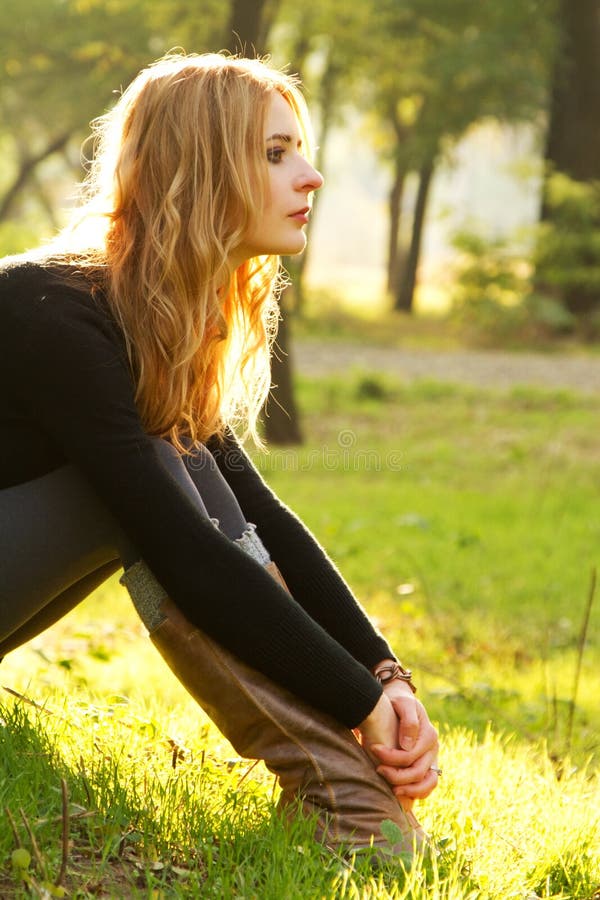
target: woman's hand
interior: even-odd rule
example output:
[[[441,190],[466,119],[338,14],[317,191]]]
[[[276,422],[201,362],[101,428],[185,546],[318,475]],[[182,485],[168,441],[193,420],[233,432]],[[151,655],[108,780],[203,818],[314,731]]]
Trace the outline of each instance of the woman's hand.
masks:
[[[374,708],[366,719],[356,728],[361,744],[377,767],[381,761],[378,755],[372,752],[372,746],[383,746],[391,749],[398,747],[398,718],[390,699],[384,692]]]
[[[414,799],[427,797],[438,784],[438,775],[434,768],[437,764],[438,736],[428,717],[426,710],[404,681],[395,680],[385,685],[383,694],[372,712],[359,727],[362,744],[376,764],[377,771],[390,783],[395,794],[403,806],[410,808]]]
[[[401,802],[406,798],[411,800],[425,798],[434,790],[438,783],[437,763],[438,755],[438,736],[422,704],[402,681],[393,681],[384,686],[384,694],[389,699],[397,719],[397,743],[395,748],[382,742],[370,747],[371,755],[377,757],[379,764],[376,769],[391,785],[394,792]]]

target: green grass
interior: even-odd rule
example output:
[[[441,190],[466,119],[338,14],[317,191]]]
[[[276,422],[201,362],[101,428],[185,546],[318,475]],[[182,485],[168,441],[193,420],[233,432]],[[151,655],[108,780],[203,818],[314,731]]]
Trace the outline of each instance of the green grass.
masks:
[[[415,309],[410,313],[393,310],[391,299],[372,287],[367,293],[359,283],[355,289],[335,290],[318,286],[308,286],[301,314],[294,317],[291,328],[297,338],[316,338],[351,343],[430,350],[462,350],[466,348],[502,350],[510,352],[538,352],[598,356],[600,342],[589,338],[582,340],[578,329],[564,331],[541,318],[523,316],[517,318],[501,306],[491,312],[485,303],[469,306],[469,316],[462,315],[451,306],[451,285],[426,284],[417,289]]]
[[[306,300],[301,315],[293,317],[292,326],[294,335],[299,338],[319,338],[334,342],[341,341],[362,344],[366,342],[371,345],[413,347],[433,349],[449,349],[464,346],[464,336],[457,324],[450,320],[446,312],[417,311],[416,315],[392,310],[388,298],[380,297],[374,301],[372,293],[370,303],[352,303],[346,295],[322,289],[310,289],[306,295]]]
[[[33,857],[22,881],[10,863],[17,841],[7,813],[0,818],[0,897],[41,896],[56,884],[61,866],[64,811],[60,779],[67,785],[70,820],[65,886],[70,897],[322,898],[593,898],[600,889],[600,629],[597,596],[593,602],[575,697],[574,686],[591,571],[600,561],[598,397],[524,390],[500,393],[426,383],[407,386],[375,374],[355,372],[346,378],[300,384],[308,442],[301,450],[276,449],[255,459],[272,485],[311,526],[402,657],[415,669],[420,694],[441,730],[444,775],[438,792],[418,809],[420,819],[443,848],[440,857],[404,876],[398,865],[374,875],[363,862],[351,867],[312,843],[304,822],[288,834],[272,816],[274,783],[264,768],[240,759],[165,668],[145,636],[116,577],[45,635],[7,657],[0,668],[1,682],[39,705],[40,709],[5,692],[0,713],[0,808],[10,811],[19,840]]]

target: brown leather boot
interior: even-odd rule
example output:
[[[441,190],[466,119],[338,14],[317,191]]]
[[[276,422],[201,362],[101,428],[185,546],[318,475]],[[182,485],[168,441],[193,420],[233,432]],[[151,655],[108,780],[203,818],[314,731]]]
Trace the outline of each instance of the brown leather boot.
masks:
[[[154,644],[176,676],[215,723],[241,756],[261,760],[277,777],[282,790],[277,808],[289,819],[300,810],[317,818],[316,837],[331,847],[354,851],[371,847],[386,849],[395,854],[412,854],[425,843],[425,836],[414,814],[402,809],[386,781],[376,772],[373,764],[352,733],[331,717],[316,710],[239,660],[193,625],[167,597],[144,563],[140,561],[126,571],[121,581],[127,587]],[[381,832],[381,824],[388,819],[397,826],[402,837],[392,847]],[[285,582],[273,562],[266,567],[285,587]]]

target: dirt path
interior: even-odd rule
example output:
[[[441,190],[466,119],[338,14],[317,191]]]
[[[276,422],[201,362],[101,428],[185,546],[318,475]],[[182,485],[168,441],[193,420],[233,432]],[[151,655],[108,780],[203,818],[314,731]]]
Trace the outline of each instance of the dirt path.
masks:
[[[333,341],[307,339],[295,341],[293,351],[294,363],[298,371],[315,376],[358,369],[387,372],[406,380],[428,379],[457,382],[488,387],[503,388],[521,384],[556,389],[564,388],[589,393],[600,393],[600,357],[577,356],[558,354],[514,353],[490,351],[486,352],[465,350],[451,351],[416,350],[369,346]]]

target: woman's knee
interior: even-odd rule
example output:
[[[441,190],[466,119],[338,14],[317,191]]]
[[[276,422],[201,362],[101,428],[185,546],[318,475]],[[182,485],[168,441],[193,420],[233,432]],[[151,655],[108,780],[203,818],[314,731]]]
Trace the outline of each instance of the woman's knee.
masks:
[[[181,454],[165,439],[155,438],[155,447],[158,455],[177,480],[207,517],[218,521],[220,530],[230,539],[235,540],[242,536],[247,527],[247,521],[234,493],[221,473],[214,457],[205,445],[188,445],[188,452]]]

